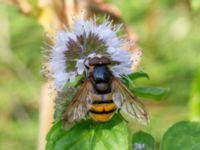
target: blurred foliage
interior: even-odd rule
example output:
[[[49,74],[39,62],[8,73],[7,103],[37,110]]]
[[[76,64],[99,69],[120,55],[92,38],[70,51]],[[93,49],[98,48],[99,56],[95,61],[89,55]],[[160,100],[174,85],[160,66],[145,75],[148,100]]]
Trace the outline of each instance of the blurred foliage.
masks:
[[[190,7],[189,1],[185,0],[184,1],[176,0],[167,0],[157,1],[153,0],[147,1],[146,0],[138,1],[127,0],[121,1],[115,1],[109,0],[109,2],[114,3],[121,10],[122,14],[122,18],[127,22],[134,27],[134,31],[136,31],[139,37],[139,43],[143,50],[142,70],[144,68],[145,72],[148,72],[151,79],[149,84],[154,85],[160,85],[171,88],[171,92],[169,98],[166,100],[173,104],[176,103],[184,105],[188,101],[189,97],[190,85],[198,59],[196,57],[199,53],[200,42],[199,44],[200,37],[198,33],[200,32],[199,23],[200,25],[200,14],[191,12]]]
[[[187,104],[190,98],[193,99],[193,93],[196,93],[193,87],[197,80],[192,77],[199,78],[196,71],[199,57],[200,39],[200,14],[196,11],[199,7],[198,0],[162,0],[158,1],[154,0],[143,0],[139,1],[127,0],[106,0],[118,7],[122,13],[122,19],[132,27],[138,36],[139,44],[143,50],[143,58],[140,70],[144,70],[149,73],[151,80],[148,82],[142,79],[137,81],[137,85],[145,84],[169,87],[171,91],[165,102],[146,102],[147,107],[152,120],[147,128],[136,124],[129,123],[131,133],[141,128],[153,135],[158,143],[166,129],[175,122],[184,119],[188,119],[188,109]],[[9,150],[14,149],[18,150],[36,149],[38,125],[38,103],[40,88],[42,81],[40,70],[41,57],[40,48],[42,45],[44,32],[41,26],[34,19],[41,15],[36,0],[29,0],[35,11],[29,16],[24,16],[14,7],[10,6],[6,6],[0,3],[0,16],[1,22],[0,27],[0,71],[1,75],[0,82],[0,112],[2,117],[0,119],[0,149],[5,149]],[[190,89],[192,84],[192,90]]]
[[[163,137],[160,150],[198,150],[200,146],[200,140],[199,142],[200,136],[200,123],[194,122],[183,121],[175,124],[167,130]]]
[[[200,1],[198,0],[191,0],[192,9],[195,11],[200,10]]]
[[[195,77],[192,83],[191,92],[189,106],[190,104],[190,116],[191,120],[196,121],[200,121],[200,60],[197,66],[199,66],[199,68],[197,69]]]
[[[37,22],[31,18],[21,15],[19,11],[15,7],[3,5],[0,5],[1,12],[0,16],[2,24],[1,30],[1,49],[0,70],[1,74],[0,83],[1,84],[0,89],[1,92],[0,97],[0,110],[1,116],[5,116],[0,118],[0,149],[36,149],[38,124],[37,122],[38,118],[38,107],[39,97],[41,82],[41,75],[39,72],[41,65],[41,58],[40,47],[42,46],[43,38],[43,30]]]

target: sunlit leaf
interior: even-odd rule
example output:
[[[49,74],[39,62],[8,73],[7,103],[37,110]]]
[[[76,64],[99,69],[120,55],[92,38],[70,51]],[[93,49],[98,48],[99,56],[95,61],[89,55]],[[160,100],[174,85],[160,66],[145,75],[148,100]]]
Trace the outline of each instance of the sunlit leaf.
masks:
[[[128,75],[128,76],[131,80],[135,80],[139,78],[144,78],[149,79],[149,77],[147,73],[141,71],[139,72],[135,72],[131,74]]]
[[[149,77],[147,73],[141,71],[139,72],[135,72],[128,75],[121,75],[121,78],[124,84],[125,84],[129,87],[134,86],[132,85],[134,80],[141,78],[144,78],[149,79]]]
[[[169,128],[165,134],[164,135],[161,144],[161,150],[198,150],[200,147],[200,123],[198,122],[192,122],[184,121],[182,122],[176,123],[176,124]]]
[[[157,100],[159,100],[166,96],[169,91],[169,88],[153,87],[135,87],[130,90],[134,93],[134,95],[141,97],[148,98],[149,98]]]
[[[139,149],[144,150],[142,149],[147,150],[154,150],[155,148],[155,141],[152,135],[149,134],[142,131],[140,131],[136,133],[132,136],[132,146],[133,150],[137,150]]]
[[[61,121],[55,124],[49,132],[47,137],[47,141],[46,150],[79,150],[77,149],[86,150],[90,149],[95,150],[108,150],[112,149],[119,150],[125,149],[124,150],[128,149],[128,133],[126,125],[117,115],[112,118],[112,120],[105,123],[100,123],[94,122],[91,120],[84,120],[75,124],[72,128],[68,130],[63,130]]]

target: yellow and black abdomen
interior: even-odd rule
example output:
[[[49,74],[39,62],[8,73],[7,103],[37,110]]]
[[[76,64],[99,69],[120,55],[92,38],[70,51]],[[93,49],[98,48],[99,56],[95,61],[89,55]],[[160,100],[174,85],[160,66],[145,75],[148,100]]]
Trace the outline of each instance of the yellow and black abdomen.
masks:
[[[92,104],[89,108],[89,113],[91,118],[96,121],[99,122],[104,122],[109,121],[112,117],[114,113],[117,108],[117,107],[113,101],[112,98],[112,93],[107,93],[109,94],[92,94],[92,98],[93,100]]]

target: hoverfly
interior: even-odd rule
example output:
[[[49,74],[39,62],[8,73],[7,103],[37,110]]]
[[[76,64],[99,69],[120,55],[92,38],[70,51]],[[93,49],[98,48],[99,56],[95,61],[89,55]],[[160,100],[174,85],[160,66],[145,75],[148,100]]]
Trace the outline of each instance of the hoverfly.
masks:
[[[143,104],[139,101],[137,99],[128,89],[119,78],[114,76],[112,72],[109,68],[109,66],[111,63],[110,59],[104,56],[98,56],[91,58],[87,61],[89,62],[87,67],[88,71],[88,74],[86,78],[75,95],[72,100],[69,104],[63,116],[63,122],[72,122],[80,120],[88,114],[94,121],[101,122],[106,122],[110,120],[113,116],[116,110],[119,109],[123,112],[145,123],[149,120]]]

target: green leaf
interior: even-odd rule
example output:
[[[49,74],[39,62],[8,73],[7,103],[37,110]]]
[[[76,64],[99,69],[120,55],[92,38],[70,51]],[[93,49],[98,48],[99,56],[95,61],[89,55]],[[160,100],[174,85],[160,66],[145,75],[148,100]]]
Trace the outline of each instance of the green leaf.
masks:
[[[140,147],[145,150],[154,150],[155,148],[155,141],[152,135],[149,134],[142,131],[140,131],[136,133],[132,136],[132,146],[133,150],[138,150],[139,148]]]
[[[149,79],[149,77],[147,73],[141,71],[139,72],[135,72],[128,75],[121,75],[121,78],[124,84],[128,87],[132,87],[133,85],[133,81],[139,78],[145,78]]]
[[[68,130],[63,130],[62,125],[61,121],[60,121],[53,126],[49,132],[47,136],[47,139],[46,150],[80,150],[78,149],[85,150],[91,149],[94,150],[108,150],[112,149],[119,150],[124,150],[128,149],[129,145],[128,144],[128,133],[126,125],[116,114],[111,120],[105,123],[100,123],[94,122],[91,120],[83,120],[75,124],[72,128]]]
[[[134,94],[135,95],[141,97],[147,98],[151,98],[156,100],[160,100],[161,99],[165,96],[166,96],[169,91],[169,88],[153,87],[134,87],[130,89]]]
[[[140,71],[139,72],[135,72],[131,74],[128,75],[128,76],[131,80],[135,80],[139,78],[143,78],[150,79],[147,73]]]
[[[183,121],[178,123],[177,123],[168,129],[166,133],[164,134],[163,139],[161,143],[161,150],[198,150],[200,147],[200,124],[199,122],[195,122]]]

